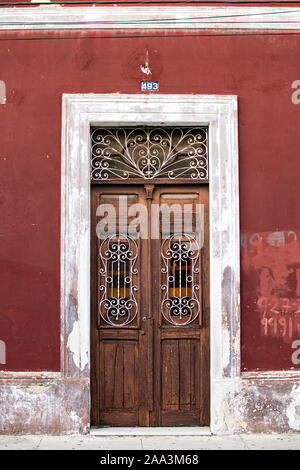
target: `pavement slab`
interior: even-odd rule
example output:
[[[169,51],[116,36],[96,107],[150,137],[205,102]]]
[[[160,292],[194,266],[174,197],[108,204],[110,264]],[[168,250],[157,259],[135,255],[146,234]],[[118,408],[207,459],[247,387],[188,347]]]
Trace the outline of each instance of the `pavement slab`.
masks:
[[[146,436],[148,435],[136,436],[127,436],[105,435],[106,436],[86,435],[48,436],[36,435],[14,436],[0,435],[0,450],[300,450],[300,433],[289,433],[285,434],[247,434],[218,436],[212,435],[203,436],[195,435],[172,436],[166,435]]]

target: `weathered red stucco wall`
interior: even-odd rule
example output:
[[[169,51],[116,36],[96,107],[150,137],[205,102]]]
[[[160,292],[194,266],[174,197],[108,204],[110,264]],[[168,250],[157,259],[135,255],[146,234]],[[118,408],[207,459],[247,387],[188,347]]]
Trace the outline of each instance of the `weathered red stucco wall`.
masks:
[[[291,362],[293,340],[299,338],[300,308],[300,251],[299,183],[300,107],[292,103],[292,82],[300,78],[299,54],[300,35],[262,34],[252,35],[248,32],[214,36],[206,32],[190,37],[184,37],[191,31],[164,34],[147,30],[141,33],[90,31],[63,31],[57,32],[13,32],[0,34],[0,79],[6,83],[7,104],[0,104],[1,137],[0,156],[0,199],[1,211],[0,244],[0,337],[7,344],[7,364],[0,367],[7,370],[59,370],[60,312],[60,180],[61,98],[63,93],[140,93],[140,81],[145,77],[140,68],[148,52],[152,79],[159,81],[160,93],[237,94],[239,99],[240,194],[242,283],[242,346],[244,370],[286,369],[300,367]]]

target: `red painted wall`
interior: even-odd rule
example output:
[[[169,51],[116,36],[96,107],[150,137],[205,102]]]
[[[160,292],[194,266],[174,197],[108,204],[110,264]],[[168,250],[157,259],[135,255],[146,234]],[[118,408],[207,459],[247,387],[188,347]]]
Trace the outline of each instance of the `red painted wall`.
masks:
[[[7,345],[7,370],[59,370],[60,286],[60,179],[61,93],[139,93],[140,82],[144,77],[140,69],[148,49],[153,80],[159,80],[160,93],[236,94],[239,98],[240,191],[242,283],[242,335],[243,369],[286,369],[300,367],[291,362],[292,342],[299,337],[300,281],[297,270],[300,266],[299,239],[300,235],[299,188],[300,106],[292,103],[292,82],[300,78],[299,58],[300,35],[271,35],[242,33],[238,35],[204,35],[185,37],[173,32],[159,37],[142,37],[161,33],[148,31],[137,33],[137,37],[98,37],[110,36],[110,32],[76,31],[45,32],[37,31],[33,33],[1,33],[0,38],[0,79],[6,82],[7,103],[0,106],[1,135],[0,140],[0,198],[1,212],[0,245],[0,337]],[[123,36],[121,31],[114,36]]]

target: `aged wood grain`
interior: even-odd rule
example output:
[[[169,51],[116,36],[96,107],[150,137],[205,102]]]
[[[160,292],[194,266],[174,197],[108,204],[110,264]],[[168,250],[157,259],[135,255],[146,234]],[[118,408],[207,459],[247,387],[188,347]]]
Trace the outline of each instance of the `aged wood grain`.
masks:
[[[131,426],[184,426],[209,425],[210,370],[209,355],[209,252],[208,185],[168,185],[155,185],[151,190],[140,185],[93,185],[92,189],[91,286],[92,396],[92,425]],[[107,327],[98,322],[98,288],[99,282],[97,256],[99,246],[95,231],[97,220],[95,212],[101,194],[108,196],[112,194],[135,194],[138,202],[144,204],[150,210],[153,203],[168,202],[180,204],[186,202],[183,195],[191,193],[197,196],[191,202],[204,204],[204,243],[200,254],[198,279],[201,308],[199,318],[189,326],[172,327],[163,321],[160,307],[162,298],[161,251],[161,239],[155,240],[148,239],[139,241],[139,268],[138,290],[139,313],[135,323],[127,327]],[[190,212],[192,224],[195,225],[195,210],[193,206]],[[175,222],[174,214],[171,216],[171,227]],[[124,217],[121,221],[124,230]],[[150,215],[147,223],[151,225]]]

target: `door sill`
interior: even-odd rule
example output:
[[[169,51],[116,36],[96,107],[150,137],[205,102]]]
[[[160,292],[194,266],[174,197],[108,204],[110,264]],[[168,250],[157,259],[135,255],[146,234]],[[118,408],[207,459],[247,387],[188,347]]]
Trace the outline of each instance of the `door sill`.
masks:
[[[196,426],[194,427],[92,427],[90,430],[90,435],[97,436],[163,436],[206,436],[211,435],[210,427],[204,427]]]

